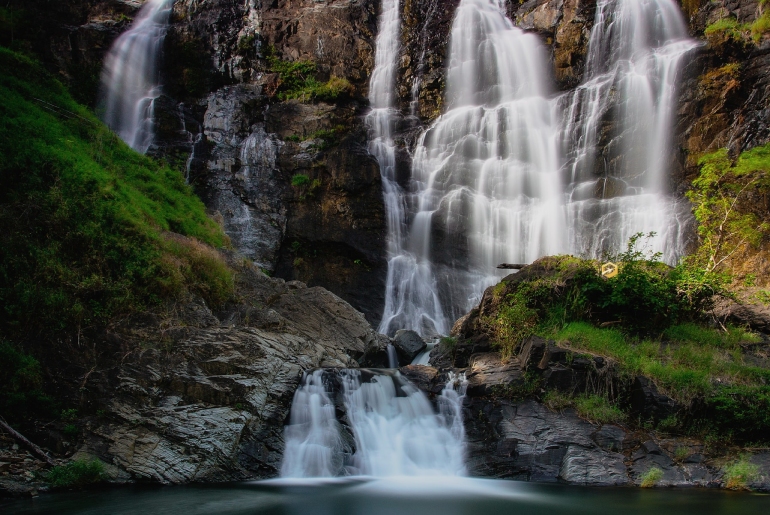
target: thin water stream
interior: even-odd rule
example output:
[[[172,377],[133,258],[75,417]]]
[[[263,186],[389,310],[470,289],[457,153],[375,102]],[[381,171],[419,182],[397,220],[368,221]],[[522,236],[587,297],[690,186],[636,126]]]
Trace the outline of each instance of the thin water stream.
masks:
[[[145,153],[151,145],[153,137],[153,113],[154,101],[161,94],[159,62],[174,0],[148,0],[137,15],[130,28],[115,41],[106,58],[102,78],[103,100],[103,120],[121,139],[138,152]]]

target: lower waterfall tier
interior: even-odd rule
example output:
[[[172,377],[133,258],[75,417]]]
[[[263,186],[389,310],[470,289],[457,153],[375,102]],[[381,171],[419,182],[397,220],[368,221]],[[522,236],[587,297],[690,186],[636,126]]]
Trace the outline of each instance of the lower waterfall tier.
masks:
[[[282,477],[297,478],[355,476],[360,475],[381,477],[398,476],[465,476],[464,455],[464,432],[461,409],[465,386],[465,379],[450,374],[446,387],[436,400],[437,410],[425,395],[396,371],[367,369],[319,369],[306,374],[294,397],[291,412],[291,422],[285,433],[286,447],[281,473]]]

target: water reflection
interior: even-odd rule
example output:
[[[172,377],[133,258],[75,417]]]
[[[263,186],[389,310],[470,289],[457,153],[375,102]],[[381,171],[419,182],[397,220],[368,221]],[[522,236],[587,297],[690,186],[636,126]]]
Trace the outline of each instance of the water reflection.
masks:
[[[647,490],[632,488],[603,489],[449,477],[434,478],[393,478],[382,480],[358,478],[315,480],[277,480],[229,485],[111,489],[84,493],[44,495],[36,499],[0,503],[0,512],[4,514],[121,515],[143,514],[228,515],[262,514],[269,515],[519,515],[605,514],[620,515],[752,515],[770,512],[770,496],[695,489],[659,489]]]

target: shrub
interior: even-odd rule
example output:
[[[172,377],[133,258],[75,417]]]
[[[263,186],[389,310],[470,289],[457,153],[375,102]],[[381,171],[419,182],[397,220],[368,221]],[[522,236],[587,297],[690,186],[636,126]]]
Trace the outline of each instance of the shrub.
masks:
[[[307,175],[301,174],[295,174],[291,179],[291,185],[294,187],[301,187],[309,185],[311,183],[310,179]]]
[[[574,401],[575,409],[581,417],[597,424],[601,424],[620,423],[625,419],[625,415],[617,406],[613,406],[606,397],[598,395],[582,395],[576,397]]]
[[[306,102],[315,100],[328,101],[336,101],[340,96],[352,94],[353,86],[347,79],[333,76],[325,84],[316,79],[317,69],[316,64],[311,61],[304,60],[298,61],[285,61],[278,58],[275,54],[275,48],[269,47],[266,56],[269,71],[279,74],[280,84],[277,91],[277,95],[280,100],[298,99]]]
[[[556,390],[548,390],[543,397],[542,401],[544,405],[553,411],[561,411],[568,407],[573,406],[574,402],[573,398]]]
[[[641,476],[641,487],[646,488],[650,488],[655,486],[663,477],[664,473],[660,468],[654,466]]]
[[[40,364],[35,358],[27,354],[11,342],[0,339],[0,414],[6,417],[9,423],[15,424],[25,420],[30,413],[44,413],[48,415],[53,414],[54,402],[42,392],[42,372]]]
[[[80,488],[104,481],[106,479],[104,471],[104,464],[98,460],[88,460],[80,459],[60,466],[54,467],[46,474],[45,479],[53,488]]]
[[[736,461],[725,467],[724,471],[725,487],[729,489],[738,490],[743,490],[748,489],[748,484],[757,479],[759,475],[759,467],[749,461],[749,455],[743,455]]]
[[[509,295],[505,301],[501,303],[495,316],[484,319],[483,323],[492,334],[494,343],[500,351],[502,359],[506,361],[513,356],[522,340],[534,333],[538,320],[538,312],[529,306],[528,288],[522,287],[514,294]]]

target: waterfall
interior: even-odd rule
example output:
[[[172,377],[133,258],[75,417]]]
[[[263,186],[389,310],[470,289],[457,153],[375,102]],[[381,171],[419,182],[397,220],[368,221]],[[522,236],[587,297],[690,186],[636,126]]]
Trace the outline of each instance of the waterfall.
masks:
[[[408,231],[398,234],[400,247],[390,262],[386,310],[379,330],[389,334],[400,328],[411,328],[424,335],[447,334],[452,322],[477,304],[484,289],[500,279],[495,265],[505,262],[529,262],[543,255],[564,252],[567,248],[561,183],[559,175],[558,131],[553,104],[548,97],[547,56],[538,38],[515,27],[504,13],[502,0],[461,0],[451,30],[445,106],[449,109],[422,135],[415,151],[412,168],[413,194],[408,203],[416,207]]]
[[[688,32],[679,8],[673,0],[599,0],[591,35],[584,82],[572,93],[561,99],[565,114],[563,141],[567,162],[566,195],[570,249],[573,253],[598,257],[604,252],[621,248],[633,233],[654,231],[659,235],[652,243],[654,250],[662,252],[665,260],[673,264],[683,255],[690,209],[687,202],[677,200],[670,195],[667,186],[671,160],[672,116],[676,109],[678,72],[683,58],[697,44],[688,38]],[[600,155],[599,144],[606,148],[605,155]]]
[[[360,475],[381,477],[402,476],[460,476],[465,474],[464,459],[464,430],[462,420],[462,404],[467,383],[464,376],[451,375],[442,393],[437,399],[438,414],[424,394],[395,371],[381,370],[337,370],[325,369],[307,374],[295,395],[292,405],[290,422],[285,431],[286,448],[280,476],[294,478],[356,476]],[[344,413],[337,420],[336,411]]]
[[[158,63],[174,0],[148,0],[139,12],[130,28],[115,41],[106,58],[102,79],[104,102],[103,120],[121,139],[138,152],[145,153],[151,145],[153,137],[153,102],[160,94]]]
[[[631,235],[641,231],[659,234],[651,246],[673,264],[684,253],[690,222],[689,203],[670,194],[667,177],[673,160],[670,144],[677,94],[677,76],[683,57],[697,45],[690,38],[675,0],[599,0],[590,39],[585,80],[575,91],[558,97],[551,92],[546,51],[536,36],[516,28],[505,15],[504,0],[460,0],[451,31],[444,114],[422,134],[413,156],[411,183],[404,189],[391,189],[401,195],[386,202],[391,219],[386,309],[379,330],[387,335],[406,327],[427,336],[449,333],[451,323],[475,306],[486,288],[502,276],[495,267],[501,263],[530,263],[543,255],[566,253],[599,258],[605,253],[621,250]]]

